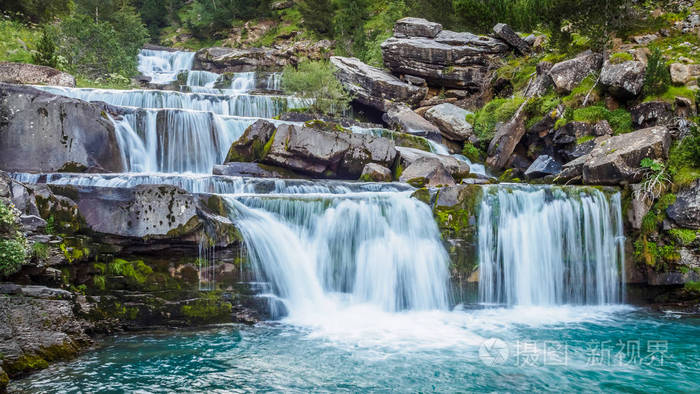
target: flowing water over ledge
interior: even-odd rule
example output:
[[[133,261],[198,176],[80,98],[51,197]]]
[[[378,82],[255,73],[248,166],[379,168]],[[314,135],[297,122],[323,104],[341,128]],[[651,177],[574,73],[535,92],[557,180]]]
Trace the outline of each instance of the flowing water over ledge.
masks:
[[[415,312],[389,314],[367,307],[338,312],[310,326],[286,323],[266,323],[253,326],[222,326],[195,332],[169,332],[119,336],[108,341],[103,347],[72,362],[53,366],[11,386],[11,391],[72,392],[162,392],[339,391],[356,392],[400,390],[404,392],[429,391],[449,392],[480,391],[584,391],[697,392],[700,388],[699,319],[677,319],[670,316],[652,315],[626,307],[563,307],[549,308],[528,307],[446,312]],[[484,340],[498,338],[506,344],[508,352],[502,363],[480,350]],[[657,359],[651,359],[649,349],[656,350]]]

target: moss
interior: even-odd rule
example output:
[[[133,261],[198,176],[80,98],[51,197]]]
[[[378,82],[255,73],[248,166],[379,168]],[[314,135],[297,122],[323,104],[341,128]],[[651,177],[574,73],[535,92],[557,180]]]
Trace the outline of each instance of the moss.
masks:
[[[230,321],[232,306],[230,302],[222,301],[216,293],[207,293],[202,297],[181,307],[181,313],[191,322],[205,323]]]
[[[5,371],[1,369],[0,370],[0,391],[4,391],[7,386],[9,383],[9,377]]]
[[[472,123],[475,133],[481,142],[487,142],[491,140],[495,133],[496,125],[501,122],[505,122],[509,121],[525,101],[523,97],[519,96],[515,96],[511,98],[497,98],[489,102],[481,109],[476,112]]]
[[[479,149],[469,142],[466,142],[463,147],[462,154],[466,157],[472,162],[480,162],[484,160],[485,153]]]
[[[584,79],[579,85],[572,90],[570,94],[562,98],[562,102],[568,107],[573,108],[577,108],[582,105],[585,98],[590,92],[589,103],[594,103],[596,98],[602,97],[600,87],[594,87],[596,83],[597,79],[596,75],[591,74]]]
[[[611,55],[609,59],[609,62],[613,64],[620,64],[629,61],[633,61],[634,57],[630,54],[625,52],[619,52]]]
[[[674,239],[682,245],[685,246],[689,245],[694,242],[698,235],[698,231],[691,229],[672,229],[667,232],[674,238]]]
[[[691,282],[693,281],[685,283],[684,288],[685,290],[696,293],[700,293],[700,281]]]
[[[633,131],[631,114],[623,109],[618,109],[613,112],[602,106],[589,106],[574,110],[573,115],[573,120],[592,124],[603,120],[607,120],[616,135]]]
[[[429,190],[426,188],[422,188],[417,190],[410,196],[417,199],[427,204],[430,204],[431,199],[431,195]]]
[[[582,144],[593,140],[596,138],[593,136],[583,136],[579,138],[576,141],[577,144]]]
[[[48,368],[48,362],[40,356],[23,354],[17,360],[10,362],[5,361],[3,365],[7,372],[9,376],[16,376],[21,375],[28,372]]]

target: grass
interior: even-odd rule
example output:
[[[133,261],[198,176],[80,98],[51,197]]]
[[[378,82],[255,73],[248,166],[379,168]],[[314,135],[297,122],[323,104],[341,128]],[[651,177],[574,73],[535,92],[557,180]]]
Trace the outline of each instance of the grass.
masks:
[[[645,102],[661,100],[673,104],[676,97],[683,97],[688,99],[695,104],[696,91],[690,89],[684,86],[669,86],[666,91],[660,94],[656,95],[650,95],[645,97],[643,101]]]
[[[579,85],[572,90],[570,94],[562,98],[562,101],[567,107],[576,108],[581,106],[586,96],[590,91],[591,93],[587,104],[592,104],[602,96],[599,85],[593,88],[597,80],[597,75],[591,74],[584,79]]]
[[[94,80],[87,78],[83,76],[78,75],[74,78],[76,78],[76,87],[83,88],[113,89],[119,89],[123,90],[127,89],[131,89],[135,87],[129,79],[115,78],[102,79],[98,80]]]
[[[608,121],[613,130],[615,135],[627,133],[633,131],[631,114],[622,108],[611,111],[602,106],[595,105],[577,109],[573,111],[573,120],[592,124],[604,120]]]
[[[487,142],[493,138],[495,131],[496,124],[500,122],[508,122],[525,100],[522,96],[515,96],[511,98],[497,98],[489,102],[472,116],[468,116],[467,120],[473,125],[475,133],[480,141],[485,141]]]
[[[620,64],[625,62],[634,60],[634,58],[631,54],[624,52],[619,52],[611,55],[609,59],[609,62],[613,64]]]
[[[12,20],[6,19],[7,17],[0,14],[0,61],[5,61],[27,63],[32,63],[32,50],[41,37],[41,31],[37,28]]]

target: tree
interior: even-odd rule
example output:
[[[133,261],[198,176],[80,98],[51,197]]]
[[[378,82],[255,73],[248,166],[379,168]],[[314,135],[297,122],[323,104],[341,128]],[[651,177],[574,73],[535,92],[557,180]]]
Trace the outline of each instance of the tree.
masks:
[[[33,63],[56,68],[58,64],[55,41],[53,34],[50,33],[48,28],[45,27],[42,31],[42,35],[38,43],[36,51],[32,56]]]
[[[333,31],[333,19],[334,9],[330,0],[303,0],[298,4],[299,10],[303,18],[303,25],[313,31],[323,36],[330,35]]]
[[[282,79],[282,86],[284,91],[289,94],[294,94],[298,96],[308,98],[312,100],[310,108],[313,112],[327,114],[342,114],[348,107],[351,98],[345,90],[334,74],[334,66],[327,61],[305,61],[298,64],[297,69],[290,65],[284,68]]]
[[[0,4],[0,10],[4,11],[8,11],[12,13],[20,13],[28,20],[35,23],[45,23],[50,21],[57,16],[62,16],[69,13],[71,0],[3,0]]]

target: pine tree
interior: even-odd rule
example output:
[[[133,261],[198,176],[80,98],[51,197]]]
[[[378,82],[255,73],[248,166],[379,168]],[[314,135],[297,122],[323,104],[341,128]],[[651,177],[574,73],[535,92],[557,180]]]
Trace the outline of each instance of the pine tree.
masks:
[[[334,12],[333,6],[330,0],[304,0],[299,3],[299,10],[303,18],[303,23],[306,27],[319,34],[326,36],[333,32],[333,25],[332,23]]]
[[[56,46],[53,37],[46,28],[42,30],[42,35],[38,43],[36,52],[32,55],[33,62],[36,64],[52,67],[57,67],[57,63]]]

